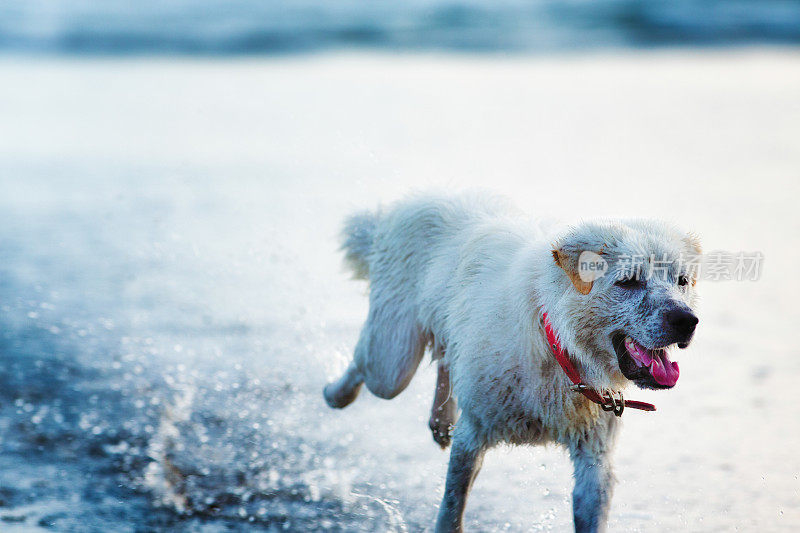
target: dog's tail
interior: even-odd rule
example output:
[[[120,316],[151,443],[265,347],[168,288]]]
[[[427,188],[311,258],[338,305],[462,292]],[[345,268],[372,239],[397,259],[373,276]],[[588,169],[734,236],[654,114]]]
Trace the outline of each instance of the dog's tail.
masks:
[[[342,241],[341,249],[345,252],[345,263],[353,272],[354,278],[367,280],[369,275],[369,257],[372,251],[374,236],[380,216],[379,212],[362,211],[349,216],[345,221],[341,235]]]

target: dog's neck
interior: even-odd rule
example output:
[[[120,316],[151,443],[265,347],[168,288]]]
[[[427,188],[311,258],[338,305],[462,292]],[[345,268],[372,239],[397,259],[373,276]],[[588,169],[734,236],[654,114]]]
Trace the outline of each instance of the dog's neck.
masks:
[[[579,372],[572,363],[567,352],[561,345],[546,312],[542,310],[541,317],[541,324],[544,329],[548,345],[553,355],[572,384],[571,390],[581,394],[589,400],[600,406],[604,411],[613,411],[616,416],[621,416],[626,406],[637,409],[648,411],[654,411],[656,407],[651,404],[638,401],[625,401],[621,392],[610,390],[612,389],[598,390],[585,383]]]
[[[539,271],[533,272],[532,285],[534,289],[533,300],[539,308],[534,311],[537,321],[541,322],[542,312],[546,313],[560,344],[570,355],[570,359],[586,384],[598,390],[610,389],[619,390],[626,386],[627,382],[622,375],[611,366],[605,357],[583,348],[574,327],[577,318],[569,314],[579,312],[582,303],[578,300],[589,297],[577,292],[569,279],[560,267],[554,263],[550,257],[550,247],[536,250],[536,254],[548,255],[546,262],[532,261],[531,264],[542,265]],[[552,357],[544,328],[540,326],[537,328],[542,337],[542,341],[548,348],[547,357]],[[566,381],[568,387],[572,382]]]

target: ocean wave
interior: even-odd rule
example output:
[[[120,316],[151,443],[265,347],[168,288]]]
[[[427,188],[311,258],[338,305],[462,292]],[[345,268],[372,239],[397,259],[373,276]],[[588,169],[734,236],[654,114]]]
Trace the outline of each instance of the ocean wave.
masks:
[[[301,52],[327,49],[364,48],[391,50],[522,51],[595,47],[599,46],[724,45],[747,43],[800,43],[800,2],[796,0],[676,0],[658,3],[641,0],[560,0],[479,2],[475,0],[415,0],[403,2],[341,0],[262,1],[258,0],[142,1],[108,0],[103,2],[56,0],[9,0],[0,4],[0,50],[51,53],[141,54],[191,54],[222,55]]]

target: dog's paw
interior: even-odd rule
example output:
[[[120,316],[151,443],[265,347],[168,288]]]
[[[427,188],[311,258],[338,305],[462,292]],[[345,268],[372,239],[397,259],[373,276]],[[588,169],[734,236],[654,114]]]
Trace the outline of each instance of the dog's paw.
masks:
[[[355,400],[359,393],[361,388],[361,383],[350,389],[343,389],[338,382],[326,384],[323,390],[323,395],[326,402],[331,408],[341,409],[347,406]]]
[[[428,424],[434,440],[442,449],[446,449],[450,445],[453,426],[453,424],[448,420],[432,415]]]

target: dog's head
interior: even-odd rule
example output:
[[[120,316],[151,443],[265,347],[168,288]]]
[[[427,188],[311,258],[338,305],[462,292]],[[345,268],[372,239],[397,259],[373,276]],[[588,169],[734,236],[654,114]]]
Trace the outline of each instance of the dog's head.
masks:
[[[686,348],[692,339],[698,320],[694,310],[697,298],[695,287],[701,250],[697,237],[660,222],[647,220],[627,221],[579,225],[555,244],[552,253],[556,264],[562,269],[562,285],[566,293],[561,296],[559,307],[568,309],[561,322],[570,330],[568,336],[589,363],[605,370],[612,382],[621,382],[621,375],[643,388],[664,389],[674,387],[679,377],[678,364],[670,359],[669,353],[673,346]]]

